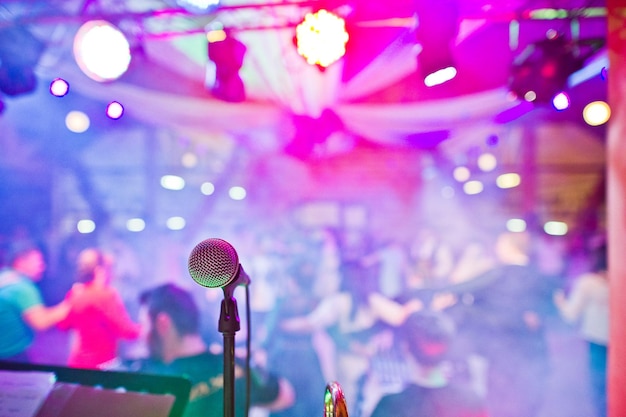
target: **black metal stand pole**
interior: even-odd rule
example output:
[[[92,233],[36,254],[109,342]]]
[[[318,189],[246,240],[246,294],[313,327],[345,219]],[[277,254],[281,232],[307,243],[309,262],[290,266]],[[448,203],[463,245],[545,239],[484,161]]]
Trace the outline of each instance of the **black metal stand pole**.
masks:
[[[221,304],[221,308],[218,329],[223,335],[224,348],[223,359],[224,389],[223,387],[224,397],[224,417],[235,417],[235,394],[234,390],[235,370],[235,334],[240,328],[240,324],[236,301],[232,294],[232,290],[228,289],[224,286],[224,299]]]

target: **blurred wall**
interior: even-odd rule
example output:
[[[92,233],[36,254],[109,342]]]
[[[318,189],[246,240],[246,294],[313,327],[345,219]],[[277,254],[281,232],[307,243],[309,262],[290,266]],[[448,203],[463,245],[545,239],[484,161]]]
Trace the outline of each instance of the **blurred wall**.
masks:
[[[625,393],[626,381],[626,327],[623,322],[626,317],[626,260],[623,255],[626,244],[626,164],[626,98],[626,29],[626,9],[623,0],[608,0],[609,21],[609,35],[608,39],[610,51],[609,101],[613,112],[608,133],[608,226],[610,275],[611,287],[611,333],[609,357],[609,417],[617,417],[626,416],[626,397]]]

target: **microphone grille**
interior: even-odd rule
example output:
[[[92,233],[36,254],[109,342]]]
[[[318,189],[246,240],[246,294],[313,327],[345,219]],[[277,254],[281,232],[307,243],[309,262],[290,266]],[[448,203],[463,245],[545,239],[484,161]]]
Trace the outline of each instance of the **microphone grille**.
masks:
[[[238,256],[233,246],[224,240],[217,238],[209,238],[199,243],[192,251],[189,257],[188,266],[189,272],[191,276],[196,282],[202,286],[210,288],[219,288],[223,287],[232,281],[237,275],[239,265]]]

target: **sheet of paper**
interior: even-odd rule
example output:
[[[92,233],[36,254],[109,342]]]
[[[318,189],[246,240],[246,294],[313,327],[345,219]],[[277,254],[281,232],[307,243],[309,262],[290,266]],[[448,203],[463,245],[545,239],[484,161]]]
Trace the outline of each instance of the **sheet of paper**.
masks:
[[[29,371],[0,371],[0,417],[33,417],[49,394],[53,387],[56,381],[56,376],[51,372]]]

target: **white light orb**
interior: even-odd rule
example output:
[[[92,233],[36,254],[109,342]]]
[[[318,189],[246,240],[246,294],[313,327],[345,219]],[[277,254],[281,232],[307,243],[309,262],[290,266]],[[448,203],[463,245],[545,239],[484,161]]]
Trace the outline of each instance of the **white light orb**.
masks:
[[[73,51],[76,62],[85,75],[98,82],[103,82],[116,80],[127,71],[131,60],[130,46],[128,41],[122,32],[110,23],[103,20],[87,21],[80,27],[74,38]]]

